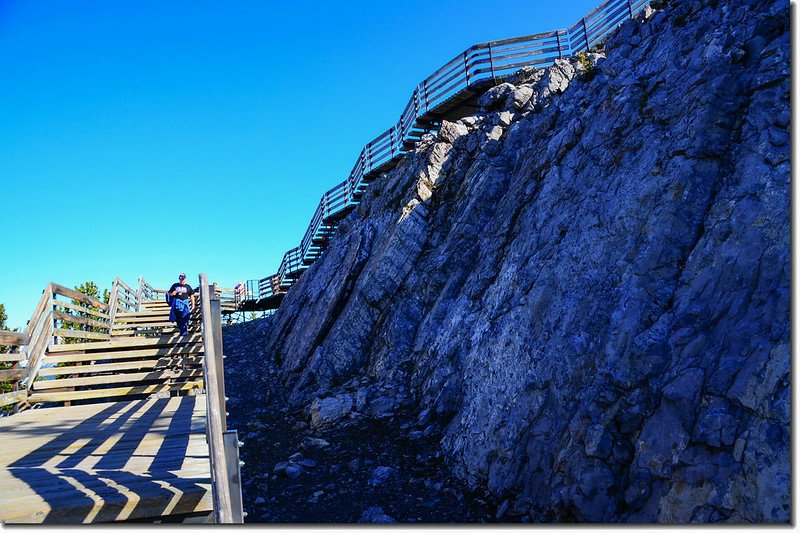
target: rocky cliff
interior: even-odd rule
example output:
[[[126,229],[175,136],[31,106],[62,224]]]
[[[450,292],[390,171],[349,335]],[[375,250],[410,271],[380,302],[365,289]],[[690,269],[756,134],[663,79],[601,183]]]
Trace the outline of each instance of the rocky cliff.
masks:
[[[602,51],[539,71],[523,71],[481,97],[481,110],[428,136],[402,164],[373,183],[361,205],[343,222],[329,250],[294,286],[264,332],[265,354],[278,365],[290,407],[304,409],[312,428],[347,424],[360,416],[388,420],[397,409],[413,409],[418,419],[408,430],[436,435],[450,471],[473,486],[487,487],[505,503],[499,511],[540,521],[785,522],[790,518],[790,329],[789,5],[785,0],[671,1],[622,25]]]

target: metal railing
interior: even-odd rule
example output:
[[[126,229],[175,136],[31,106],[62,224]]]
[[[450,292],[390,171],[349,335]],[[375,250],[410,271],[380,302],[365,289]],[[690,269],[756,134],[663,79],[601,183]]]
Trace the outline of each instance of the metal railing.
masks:
[[[269,298],[276,295],[275,287],[284,292],[293,284],[302,272],[322,254],[340,219],[358,204],[369,183],[378,175],[407,153],[408,148],[427,131],[434,131],[442,113],[458,104],[457,99],[465,94],[473,94],[493,84],[499,83],[506,77],[524,67],[542,68],[553,64],[555,60],[585,52],[599,45],[624,21],[635,17],[651,0],[606,0],[568,29],[562,29],[474,45],[456,56],[425,79],[415,88],[397,123],[368,143],[361,151],[347,179],[335,186],[323,195],[299,246],[286,252],[276,274],[248,282],[247,299]],[[280,282],[276,284],[270,281],[277,276]]]

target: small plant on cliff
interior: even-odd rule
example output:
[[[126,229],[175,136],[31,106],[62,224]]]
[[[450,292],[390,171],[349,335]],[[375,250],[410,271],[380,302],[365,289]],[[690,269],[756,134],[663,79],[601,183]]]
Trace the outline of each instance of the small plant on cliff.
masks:
[[[583,73],[582,77],[587,80],[593,79],[596,74],[595,69],[595,65],[589,58],[588,54],[585,52],[580,52],[576,54],[576,57]]]

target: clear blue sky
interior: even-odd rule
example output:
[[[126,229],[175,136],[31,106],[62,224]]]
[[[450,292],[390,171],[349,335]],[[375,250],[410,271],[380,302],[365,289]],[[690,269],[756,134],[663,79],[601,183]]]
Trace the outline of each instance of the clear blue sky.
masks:
[[[416,84],[460,51],[478,42],[567,27],[597,4],[597,0],[542,1],[532,0],[492,1],[319,2],[59,1],[0,0],[0,167],[3,258],[0,262],[0,303],[6,303],[10,326],[23,328],[48,280],[71,286],[90,279],[107,288],[117,275],[133,285],[141,273],[156,287],[166,287],[183,270],[196,285],[199,270],[225,286],[274,273],[284,252],[298,244],[323,191],[346,178],[362,146],[396,121]]]

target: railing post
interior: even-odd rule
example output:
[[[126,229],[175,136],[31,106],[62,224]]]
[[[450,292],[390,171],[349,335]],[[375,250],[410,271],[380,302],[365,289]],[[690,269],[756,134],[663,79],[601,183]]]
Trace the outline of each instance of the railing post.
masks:
[[[559,59],[562,59],[562,53],[561,44],[560,33],[557,31],[556,30],[557,43]]]
[[[200,299],[202,323],[202,334],[204,350],[204,373],[206,392],[206,428],[212,479],[212,496],[214,504],[214,515],[216,523],[235,523],[236,518],[233,506],[234,498],[232,494],[231,480],[223,437],[225,429],[224,384],[219,383],[223,379],[221,331],[219,298],[209,285],[206,275],[202,272],[199,276],[200,286]]]
[[[491,43],[489,43],[488,48],[489,52],[490,68],[492,76],[493,83],[496,84],[495,69],[494,70],[493,57],[492,47]]]
[[[245,514],[243,508],[241,476],[240,470],[242,463],[239,456],[239,444],[238,433],[234,430],[223,432],[223,440],[225,452],[225,457],[229,477],[227,481],[231,489],[231,505],[232,519],[233,523],[243,523]]]
[[[584,30],[584,34],[586,43],[586,51],[588,54],[590,47],[587,27],[586,20],[585,16],[582,20]]]
[[[634,14],[631,0],[627,0],[629,10],[630,18],[634,18]]]
[[[469,88],[470,82],[469,70],[468,65],[468,51],[465,51],[463,54],[464,69],[466,81],[466,88]]]
[[[429,108],[428,91],[427,87],[428,83],[428,79],[425,79],[423,83],[424,92],[425,108],[425,112],[427,112]]]
[[[390,151],[392,160],[394,158],[395,148],[395,141],[394,136],[395,126],[390,127]]]

